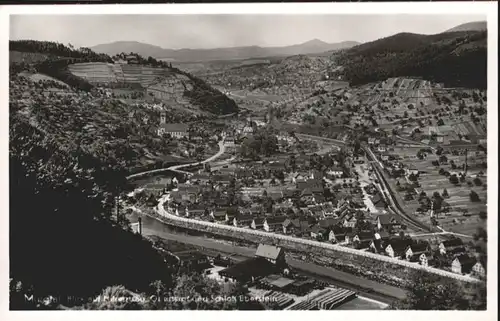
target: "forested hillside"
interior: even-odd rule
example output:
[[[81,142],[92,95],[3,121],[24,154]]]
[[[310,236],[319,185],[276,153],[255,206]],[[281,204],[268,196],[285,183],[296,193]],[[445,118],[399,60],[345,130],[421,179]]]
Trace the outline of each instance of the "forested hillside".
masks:
[[[396,35],[360,45],[345,51],[332,57],[338,65],[343,66],[342,74],[352,85],[356,85],[383,80],[392,77],[405,76],[420,77],[435,82],[441,82],[450,87],[463,87],[486,88],[487,74],[486,70],[487,54],[487,31],[471,31],[469,32],[454,32],[431,35],[425,35],[402,33]]]
[[[41,130],[35,128],[14,112],[10,118],[9,147],[10,181],[10,277],[17,282],[22,282],[24,293],[42,297],[49,295],[64,297],[68,296],[89,297],[98,294],[107,285],[122,284],[136,291],[145,290],[151,281],[159,279],[169,284],[171,280],[161,256],[153,250],[150,244],[115,223],[110,217],[117,190],[125,184],[122,174],[114,165],[91,154],[78,147],[71,149],[62,145]]]
[[[27,40],[9,41],[9,50],[13,52],[19,52],[42,55],[46,55],[46,59],[38,59],[34,62],[27,59],[16,59],[16,61],[11,60],[10,73],[14,74],[28,69],[48,75],[66,83],[72,87],[89,92],[94,86],[90,82],[83,78],[76,76],[69,71],[68,66],[75,63],[96,62],[102,62],[113,63],[111,57],[105,54],[98,54],[87,48],[75,49],[56,42],[44,42]],[[174,67],[165,62],[157,60],[151,57],[145,58],[137,54],[131,53],[136,56],[137,62],[140,65],[167,69],[173,73],[187,76],[190,80],[193,89],[184,91],[184,96],[188,98],[192,104],[201,110],[220,115],[235,113],[238,109],[236,103],[225,95],[202,80],[193,75]],[[126,53],[122,53],[123,58]]]
[[[136,168],[144,165],[143,160],[155,161],[160,154],[170,154],[178,142],[158,137],[155,131],[159,116],[158,110],[135,107],[108,96],[91,85],[88,92],[70,81],[63,83],[41,73],[39,61],[50,63],[63,61],[62,55],[77,55],[80,60],[99,59],[108,57],[94,57],[92,53],[80,54],[54,43],[22,42],[13,45],[17,52],[24,50],[39,50],[47,58],[34,61],[15,62],[11,63],[9,91],[9,216],[11,300],[11,309],[39,309],[46,306],[37,300],[52,295],[65,306],[81,305],[102,292],[105,287],[121,284],[134,293],[149,293],[151,282],[160,281],[167,292],[174,286],[172,276],[176,269],[150,243],[131,231],[123,217],[119,222],[114,214],[117,196],[127,188],[126,175]],[[189,121],[191,116],[178,112],[167,114],[167,121]],[[24,295],[34,295],[34,301],[26,301]]]

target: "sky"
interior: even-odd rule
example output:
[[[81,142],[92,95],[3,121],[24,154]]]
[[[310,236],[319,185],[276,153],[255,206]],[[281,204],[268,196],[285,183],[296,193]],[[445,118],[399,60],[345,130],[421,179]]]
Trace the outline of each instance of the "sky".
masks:
[[[70,43],[76,47],[90,47],[99,44],[121,41],[136,41],[159,46],[167,49],[196,48],[215,48],[257,45],[258,46],[283,46],[302,43],[314,39],[318,39],[331,43],[346,41],[368,42],[402,32],[409,32],[425,34],[433,34],[442,32],[457,25],[468,22],[486,20],[486,16],[476,15],[406,15],[400,14],[386,15],[228,15],[191,15],[10,15],[10,40],[26,39],[54,41],[66,44]]]

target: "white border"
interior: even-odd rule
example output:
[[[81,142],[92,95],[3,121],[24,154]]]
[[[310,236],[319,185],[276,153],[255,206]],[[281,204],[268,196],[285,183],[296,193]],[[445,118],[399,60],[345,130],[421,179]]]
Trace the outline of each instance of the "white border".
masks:
[[[110,5],[0,6],[0,37],[1,41],[0,68],[1,129],[0,136],[1,155],[0,188],[3,209],[0,224],[1,231],[0,236],[1,265],[0,290],[0,320],[24,320],[31,317],[36,320],[85,320],[92,318],[107,320],[111,317],[116,317],[120,320],[153,319],[165,319],[165,314],[157,311],[140,312],[108,311],[104,312],[92,311],[44,312],[8,312],[8,194],[8,64],[9,14],[395,14],[447,14],[479,14],[487,16],[488,26],[488,154],[488,214],[489,257],[488,264],[488,312],[438,312],[370,311],[326,311],[304,312],[266,311],[266,315],[270,318],[285,319],[306,317],[310,313],[314,313],[317,318],[363,318],[371,320],[386,320],[393,317],[398,319],[417,320],[427,318],[441,320],[465,321],[478,320],[497,320],[497,266],[498,160],[498,138],[497,56],[498,4],[494,2],[442,2],[408,3],[395,2],[393,3],[334,3],[216,4],[138,5]],[[173,318],[203,319],[204,321],[240,318],[244,320],[253,320],[256,316],[242,311],[223,313],[215,311],[168,311]]]

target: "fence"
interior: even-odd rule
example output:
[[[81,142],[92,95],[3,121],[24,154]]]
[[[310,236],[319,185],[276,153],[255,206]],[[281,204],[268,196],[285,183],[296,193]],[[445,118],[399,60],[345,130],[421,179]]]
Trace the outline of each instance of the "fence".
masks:
[[[158,208],[158,212],[160,215],[169,219],[187,223],[200,226],[211,227],[217,229],[241,233],[249,234],[266,238],[272,238],[280,240],[304,245],[317,247],[333,251],[341,252],[354,255],[361,256],[377,260],[410,268],[416,270],[422,270],[431,273],[465,282],[474,283],[480,282],[480,280],[470,277],[453,273],[435,268],[421,265],[417,263],[410,262],[389,257],[369,252],[362,251],[334,244],[298,238],[286,235],[272,233],[268,232],[237,227],[192,219],[177,216],[170,214],[163,208],[163,204],[161,202]]]

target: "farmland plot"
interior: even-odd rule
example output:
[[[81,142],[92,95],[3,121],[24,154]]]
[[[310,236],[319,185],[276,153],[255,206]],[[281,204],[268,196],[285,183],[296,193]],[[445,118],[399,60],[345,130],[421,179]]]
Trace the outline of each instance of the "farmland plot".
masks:
[[[473,180],[480,171],[486,171],[478,166],[479,162],[486,161],[486,155],[483,153],[469,152],[468,158],[470,167],[465,180],[456,185],[451,183],[448,177],[439,174],[439,169],[442,168],[451,173],[458,173],[460,169],[451,170],[450,161],[454,161],[458,166],[464,162],[465,155],[446,155],[449,163],[436,166],[431,163],[439,158],[437,155],[429,155],[426,159],[422,160],[416,159],[410,155],[412,152],[416,154],[417,150],[410,151],[396,148],[394,152],[402,156],[402,163],[407,166],[411,166],[420,172],[418,181],[420,185],[416,190],[417,195],[423,190],[429,198],[436,192],[442,195],[445,188],[449,196],[444,197],[444,201],[451,206],[449,213],[440,213],[437,217],[440,226],[447,231],[450,231],[472,236],[481,223],[478,213],[487,211],[487,190],[482,182],[478,185]],[[407,207],[412,210],[416,210],[420,206],[418,201],[414,199],[415,200],[405,201]],[[426,223],[430,223],[430,216],[428,212],[423,214],[415,214],[417,218]],[[472,190],[479,196],[479,201],[473,202],[470,196]],[[405,192],[400,192],[403,199]]]

